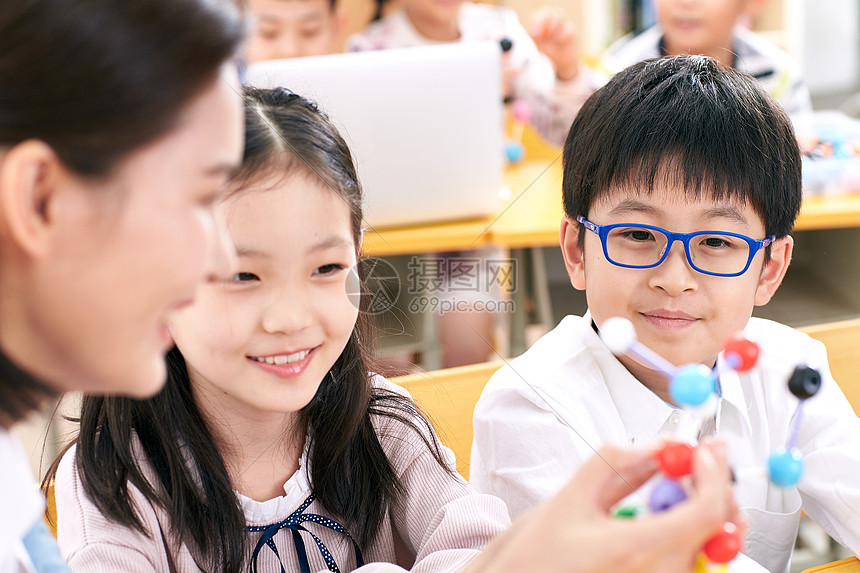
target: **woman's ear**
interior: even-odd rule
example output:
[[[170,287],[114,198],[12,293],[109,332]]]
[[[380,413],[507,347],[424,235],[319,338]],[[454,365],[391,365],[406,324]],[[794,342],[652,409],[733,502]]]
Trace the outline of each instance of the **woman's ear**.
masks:
[[[578,290],[585,290],[585,274],[583,250],[579,241],[580,226],[578,222],[571,219],[567,216],[564,216],[561,223],[560,232],[560,244],[564,259],[566,269],[570,278],[571,285]]]
[[[12,147],[0,160],[0,224],[4,233],[8,235],[21,251],[33,257],[44,257],[51,249],[53,214],[52,208],[58,192],[60,184],[67,170],[51,148],[45,143],[35,140],[29,140]]]
[[[770,251],[770,258],[767,263],[762,269],[755,294],[754,303],[757,307],[763,305],[770,301],[780,285],[786,273],[790,263],[793,250],[793,237],[788,235],[778,239],[771,244]]]

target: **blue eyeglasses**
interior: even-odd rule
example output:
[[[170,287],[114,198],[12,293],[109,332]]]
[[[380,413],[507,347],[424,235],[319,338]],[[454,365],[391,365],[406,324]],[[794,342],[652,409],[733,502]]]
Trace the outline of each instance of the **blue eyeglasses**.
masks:
[[[671,232],[656,226],[640,224],[626,224],[598,225],[579,215],[576,220],[600,238],[605,256],[610,263],[625,268],[651,268],[660,265],[667,257],[675,241],[680,241],[684,246],[687,261],[694,270],[707,275],[727,277],[740,276],[746,272],[757,252],[773,243],[776,237],[772,236],[762,240],[756,240],[741,234],[717,231],[703,231],[685,234]]]

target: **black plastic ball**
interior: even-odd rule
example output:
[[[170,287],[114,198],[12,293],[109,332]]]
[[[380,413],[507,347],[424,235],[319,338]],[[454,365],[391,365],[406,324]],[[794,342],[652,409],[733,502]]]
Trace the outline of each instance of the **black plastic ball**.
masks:
[[[807,366],[803,365],[796,367],[789,379],[788,384],[789,389],[793,395],[802,400],[812,397],[817,393],[821,385],[821,375],[817,370]]]

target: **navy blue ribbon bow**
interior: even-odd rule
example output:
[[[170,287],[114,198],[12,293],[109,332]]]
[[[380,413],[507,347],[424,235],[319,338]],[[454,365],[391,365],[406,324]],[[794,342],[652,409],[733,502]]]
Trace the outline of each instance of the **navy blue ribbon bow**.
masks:
[[[305,546],[300,532],[304,531],[311,535],[317,546],[330,572],[335,573],[341,573],[329,550],[319,538],[301,524],[308,522],[312,522],[345,535],[352,542],[356,559],[356,568],[364,565],[363,559],[357,543],[342,525],[331,519],[317,514],[307,514],[303,513],[315,498],[315,494],[311,494],[294,513],[281,522],[264,526],[248,526],[247,531],[252,532],[263,532],[253,551],[250,569],[251,573],[257,573],[257,561],[260,551],[267,545],[274,553],[281,565],[281,573],[286,573],[276,546],[273,539],[280,529],[290,529],[295,547],[301,573],[311,573]]]

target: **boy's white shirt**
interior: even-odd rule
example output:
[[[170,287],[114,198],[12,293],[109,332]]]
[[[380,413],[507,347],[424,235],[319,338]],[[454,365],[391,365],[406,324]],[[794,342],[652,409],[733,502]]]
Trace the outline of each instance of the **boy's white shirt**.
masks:
[[[803,502],[803,510],[841,543],[856,553],[860,550],[860,422],[830,374],[824,345],[793,329],[770,321],[752,318],[744,333],[763,347],[760,364],[748,374],[721,374],[723,401],[719,434],[726,440],[730,463],[740,478],[735,488],[738,504],[749,522],[745,552],[772,572],[787,571]],[[520,357],[498,371],[485,388],[475,410],[470,479],[478,490],[500,496],[508,505],[512,517],[554,494],[602,444],[647,445],[672,432],[688,434],[694,424],[686,411],[674,409],[636,380],[611,353],[591,327],[590,314],[583,317],[569,316]],[[782,489],[770,484],[764,468],[771,451],[786,446],[798,400],[788,392],[786,382],[794,366],[803,363],[820,370],[824,379],[820,392],[805,403],[798,443],[806,468],[799,487]],[[749,561],[740,559],[733,563],[732,571],[763,570]]]
[[[33,571],[27,554],[21,540],[41,516],[44,509],[44,499],[40,494],[24,451],[17,439],[10,432],[0,429],[0,464],[3,468],[0,472],[0,570],[4,573],[20,573]]]

